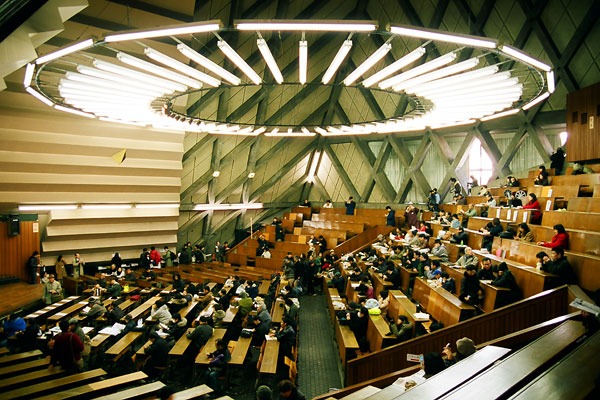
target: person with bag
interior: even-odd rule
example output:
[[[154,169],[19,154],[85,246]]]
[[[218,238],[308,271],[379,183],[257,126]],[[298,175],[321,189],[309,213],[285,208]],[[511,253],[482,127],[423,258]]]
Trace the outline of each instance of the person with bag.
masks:
[[[50,274],[47,281],[44,284],[43,299],[46,304],[49,305],[55,302],[62,300],[63,297],[62,292],[62,288],[59,282],[55,280],[54,274]]]
[[[52,370],[55,366],[59,366],[68,373],[75,373],[83,369],[83,361],[81,354],[84,349],[84,345],[79,337],[74,333],[69,331],[69,321],[63,320],[58,324],[62,332],[53,339],[53,344],[51,340],[51,357],[48,369]]]

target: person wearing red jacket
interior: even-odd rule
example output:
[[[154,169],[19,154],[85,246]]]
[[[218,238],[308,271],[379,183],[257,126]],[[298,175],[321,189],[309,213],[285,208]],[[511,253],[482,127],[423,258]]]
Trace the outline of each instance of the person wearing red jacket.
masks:
[[[62,332],[54,338],[51,353],[51,360],[48,368],[51,370],[55,366],[60,366],[64,371],[71,372],[81,371],[83,364],[81,357],[81,353],[84,349],[83,343],[77,335],[69,331],[69,324],[67,320],[63,320],[58,324]]]
[[[568,241],[569,237],[567,232],[562,224],[558,224],[553,227],[554,231],[554,235],[551,242],[539,242],[536,244],[546,247],[554,249],[554,248],[559,247],[563,249],[568,249]]]
[[[535,194],[533,193],[529,193],[528,195],[528,199],[529,199],[528,203],[521,208],[525,209],[529,209],[532,210],[531,223],[535,224],[539,224],[541,222],[541,218],[540,205]]]
[[[153,265],[158,266],[160,266],[161,260],[161,256],[158,250],[156,250],[154,246],[152,248],[151,246],[150,259]]]

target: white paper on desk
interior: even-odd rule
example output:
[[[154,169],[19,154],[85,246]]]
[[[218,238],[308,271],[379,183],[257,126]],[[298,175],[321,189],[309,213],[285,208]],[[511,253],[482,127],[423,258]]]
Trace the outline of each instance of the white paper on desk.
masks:
[[[265,335],[265,339],[268,341],[272,340],[276,340],[278,339],[274,336],[269,335]]]
[[[115,323],[112,327],[107,327],[99,331],[100,334],[107,334],[113,336],[119,335],[121,332],[125,327],[126,326],[118,323]]]
[[[546,211],[550,211],[551,209],[552,202],[551,200],[547,200],[546,205]]]
[[[523,214],[523,223],[526,223],[527,221],[528,216],[528,212],[526,211],[524,211]]]
[[[49,329],[50,332],[58,334],[62,332],[59,326],[55,326]]]
[[[518,211],[515,210],[514,214],[513,215],[513,222],[516,222],[518,215]]]
[[[157,334],[162,338],[164,338],[168,336],[169,335],[165,332],[158,330],[160,331],[156,331]]]
[[[417,319],[429,319],[430,317],[430,315],[426,313],[417,312],[412,315]]]
[[[88,306],[87,306],[83,308],[82,312],[85,313],[87,313],[92,309]]]
[[[89,327],[83,327],[82,329],[85,335],[86,334],[87,334],[93,330],[95,328]]]

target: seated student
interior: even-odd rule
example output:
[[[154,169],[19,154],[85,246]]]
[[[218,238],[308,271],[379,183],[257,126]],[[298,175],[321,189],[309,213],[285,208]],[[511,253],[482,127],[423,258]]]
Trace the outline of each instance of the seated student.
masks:
[[[481,229],[485,236],[483,237],[482,244],[482,249],[486,248],[488,252],[491,252],[492,247],[493,243],[493,238],[499,236],[503,232],[503,228],[500,222],[499,218],[494,218],[490,224],[484,228]]]
[[[468,218],[477,216],[478,215],[477,210],[474,205],[472,203],[468,205],[468,209],[466,211],[461,209],[460,211],[458,212],[463,214],[463,220],[468,220]]]
[[[452,219],[450,225],[451,228],[455,228],[455,229],[461,226],[461,224],[459,218],[457,214],[453,214],[452,217]]]
[[[527,209],[532,210],[531,221],[534,224],[539,224],[541,221],[542,215],[540,211],[541,208],[536,195],[533,193],[529,193],[528,196],[528,202],[523,207],[523,209]]]
[[[473,265],[468,265],[461,281],[461,292],[459,296],[459,299],[464,302],[471,305],[477,305],[481,303],[483,299],[483,292],[480,287],[479,280],[476,274],[476,267]]]
[[[171,346],[186,332],[187,328],[187,319],[182,317],[179,313],[175,313],[168,328],[165,332],[168,336],[167,337],[167,341]]]
[[[534,185],[539,186],[545,186],[549,185],[549,180],[548,176],[549,176],[544,165],[540,165],[538,169],[538,175],[534,181]]]
[[[187,339],[191,340],[191,346],[193,346],[193,353],[196,354],[206,343],[213,335],[213,328],[208,324],[212,319],[208,316],[200,316],[199,323],[196,327],[192,332],[186,334]]]
[[[490,207],[496,207],[497,205],[496,199],[489,193],[486,196],[486,201],[485,205],[489,208]]]
[[[448,262],[448,254],[447,250],[445,246],[440,239],[435,239],[434,243],[434,247],[431,250],[431,255],[434,256],[439,257],[442,262]]]
[[[107,311],[106,316],[108,324],[112,325],[113,324],[120,321],[123,318],[124,314],[121,308],[114,302],[112,302],[106,307]]]
[[[185,284],[180,275],[178,274],[174,274],[173,277],[172,287],[173,286],[172,292],[182,292],[185,288]]]
[[[339,271],[334,272],[334,276],[331,280],[331,285],[338,290],[339,295],[343,295],[345,287],[345,283],[344,279]]]
[[[269,315],[269,319],[263,320],[257,318],[249,319],[247,324],[249,328],[254,328],[254,333],[253,331],[251,342],[251,346],[258,347],[262,346],[263,342],[265,341],[265,337],[269,332],[271,324],[271,320]]]
[[[486,257],[481,262],[481,267],[477,272],[477,276],[479,280],[494,280],[495,277],[493,271],[492,267],[492,263],[490,259]]]
[[[322,208],[333,208],[333,205],[331,201],[332,200],[328,200],[323,204]]]
[[[423,249],[428,248],[428,240],[426,235],[424,234],[420,234],[418,235],[417,244],[414,246],[419,249]]]
[[[378,304],[378,308],[381,310],[381,314],[384,318],[385,317],[389,308],[390,303],[389,294],[388,290],[382,290],[377,297]]]
[[[158,378],[164,368],[166,368],[169,349],[169,346],[166,340],[160,337],[156,331],[149,334],[149,341],[144,346],[144,352],[147,357],[143,368],[143,372],[146,373],[151,380]]]
[[[369,317],[368,309],[363,306],[356,312],[348,312],[346,316],[347,320],[349,321],[349,325],[355,336],[357,340],[361,352],[366,353],[369,351],[369,344],[367,338],[367,332]]]
[[[573,168],[571,175],[587,174],[591,174],[595,173],[594,170],[587,166],[585,166],[583,161],[581,161],[577,163],[574,163]]]
[[[405,315],[399,314],[395,322],[392,319],[389,324],[390,329],[390,333],[398,338],[401,343],[412,338],[413,334],[413,325],[408,319]]]
[[[510,179],[510,187],[520,187],[519,181],[513,176],[511,176]]]
[[[109,283],[106,289],[106,293],[108,297],[113,298],[117,298],[121,295],[122,289],[122,288],[117,281],[115,277],[111,277],[110,279],[109,277]]]
[[[463,267],[468,267],[466,266],[471,265],[475,266],[479,263],[478,259],[473,253],[472,249],[469,247],[465,247],[464,252],[464,254],[457,260],[456,265]]]
[[[453,278],[451,278],[447,272],[442,272],[440,275],[441,283],[441,287],[451,293],[454,293],[456,288],[455,286],[455,282]]]
[[[463,227],[459,227],[458,229],[458,233],[452,235],[451,239],[450,237],[450,242],[453,243],[463,245],[467,243],[468,243],[468,234],[465,232]]]
[[[156,279],[156,275],[151,269],[149,265],[144,271],[142,274],[141,278],[147,281],[155,281]]]
[[[218,378],[224,376],[226,371],[227,364],[231,359],[231,354],[228,348],[227,342],[221,338],[216,341],[216,349],[213,353],[207,354],[209,358],[208,378],[207,383],[209,387],[213,388],[217,388],[217,382]]]
[[[284,358],[287,357],[293,360],[293,348],[296,344],[296,333],[292,326],[292,321],[287,317],[283,317],[281,325],[277,331],[274,334],[275,337],[280,344],[279,350],[278,361],[279,365],[284,365]]]
[[[514,240],[533,243],[535,240],[534,236],[529,227],[526,223],[522,223],[518,225],[517,235],[514,238]]]
[[[152,305],[151,312],[151,318],[158,320],[161,324],[168,325],[172,317],[167,304],[161,301],[157,301],[156,303]]]
[[[497,267],[498,275],[492,282],[492,285],[495,286],[509,289],[509,292],[502,295],[500,304],[497,305],[500,307],[510,304],[521,299],[521,295],[520,290],[513,275],[505,262],[501,262]]]
[[[416,258],[411,265],[413,272],[418,272],[418,276],[421,277],[426,276],[426,271],[431,267],[431,263],[429,257],[426,253],[415,253]]]
[[[423,378],[427,379],[444,370],[445,368],[444,360],[440,354],[434,352],[430,352],[425,354],[423,358],[424,362],[423,363],[423,368],[425,373],[423,376]]]
[[[86,316],[89,320],[93,320],[102,315],[106,313],[106,309],[98,297],[91,297],[89,303],[90,310],[86,312],[81,312],[81,315]]]
[[[550,248],[555,248],[559,247],[563,249],[568,249],[569,236],[562,224],[558,224],[553,227],[554,231],[554,235],[552,238],[551,242],[544,242],[542,241],[536,243],[539,245]]]
[[[6,347],[8,343],[8,339],[16,335],[16,334],[24,332],[27,327],[25,320],[16,313],[11,313],[3,325],[3,331],[5,338],[0,342],[0,346]]]
[[[240,298],[238,301],[238,313],[241,317],[245,317],[251,311],[253,306],[253,302],[246,292],[247,291],[242,291],[240,294]]]
[[[401,287],[402,283],[402,278],[400,274],[400,272],[395,266],[393,263],[387,263],[386,270],[382,280],[386,281],[391,282],[393,286],[391,287],[394,289],[398,289]]]
[[[441,266],[440,261],[434,259],[431,263],[431,267],[427,266],[424,267],[425,272],[427,279],[434,280],[432,279],[437,279],[437,278],[441,273]]]
[[[200,306],[206,306],[209,302],[213,300],[214,297],[208,286],[204,285],[202,285],[199,289],[199,291],[196,296]],[[190,287],[192,286],[191,284]]]
[[[294,300],[290,298],[286,299],[284,304],[285,304],[284,316],[287,317],[292,320],[296,321],[298,318],[299,308]]]
[[[489,192],[487,185],[482,185],[480,189],[479,196],[486,196]]]
[[[279,382],[278,386],[279,394],[279,400],[306,400],[305,395],[297,389],[293,382],[288,380],[284,380]]]
[[[128,269],[127,267],[126,272],[123,278],[125,281],[132,282],[136,282],[137,278],[137,277],[129,267]]]
[[[356,292],[365,297],[368,299],[375,299],[375,294],[373,288],[373,286],[367,276],[363,276],[361,280],[360,279],[360,284],[355,288]]]
[[[456,354],[453,354],[452,349],[448,346],[444,347],[442,352],[445,357],[444,362],[447,368],[448,367],[468,357],[476,352],[476,349],[473,341],[466,337],[461,338],[456,341],[456,347],[457,349]]]
[[[507,176],[505,181],[504,185],[501,186],[503,187],[511,187],[511,176]]]
[[[511,207],[522,207],[523,205],[522,200],[518,198],[516,198],[516,196],[514,192],[513,192],[510,194],[510,198],[508,202],[508,206]]]
[[[456,203],[458,205],[465,205],[467,204],[467,200],[466,199],[462,194],[458,194],[457,196]]]
[[[564,255],[564,250],[560,247],[553,247],[551,254],[551,260],[542,262],[541,270],[553,274],[558,275],[559,284],[577,284],[577,278],[570,264],[567,259]]]

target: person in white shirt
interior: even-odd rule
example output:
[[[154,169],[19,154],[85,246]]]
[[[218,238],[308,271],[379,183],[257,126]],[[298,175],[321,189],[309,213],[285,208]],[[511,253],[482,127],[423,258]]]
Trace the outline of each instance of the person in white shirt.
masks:
[[[266,248],[262,254],[263,259],[264,258],[268,258],[269,259],[271,258],[271,254],[268,248]]]
[[[333,208],[333,203],[332,205],[331,200],[327,200],[325,204],[321,207],[324,208]]]

